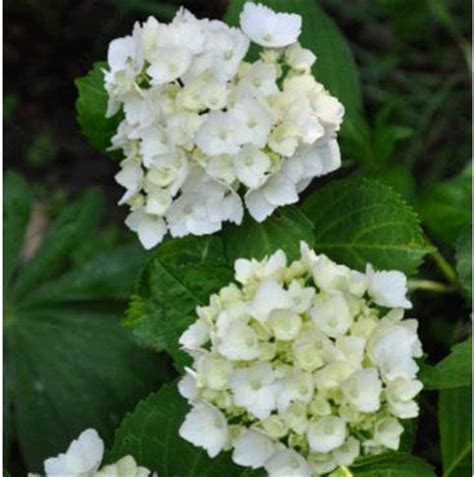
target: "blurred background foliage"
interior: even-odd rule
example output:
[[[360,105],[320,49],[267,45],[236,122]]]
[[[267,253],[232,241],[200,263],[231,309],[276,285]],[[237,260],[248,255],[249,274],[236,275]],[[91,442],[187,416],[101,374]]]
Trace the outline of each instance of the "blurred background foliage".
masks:
[[[356,135],[343,141],[343,168],[328,179],[354,172],[375,177],[397,189],[420,214],[426,233],[443,255],[434,254],[420,271],[421,277],[450,282],[450,264],[454,266],[456,253],[470,248],[471,206],[471,51],[471,3],[463,0],[319,0],[319,4],[336,22],[350,46],[358,67],[364,105],[365,119]],[[33,216],[46,223],[38,233],[43,236],[50,219],[68,207],[70,198],[77,198],[90,186],[99,186],[105,194],[105,215],[107,226],[100,233],[115,246],[130,238],[121,225],[125,212],[115,205],[122,192],[113,179],[118,164],[92,148],[81,134],[76,122],[75,103],[77,95],[73,79],[87,73],[94,62],[105,59],[109,40],[129,33],[133,23],[152,14],[167,22],[181,3],[198,16],[223,18],[227,5],[227,0],[192,0],[160,2],[155,0],[5,0],[4,7],[4,167],[21,173],[27,180],[34,197]],[[459,294],[434,295],[421,292],[415,295],[415,305],[426,350],[435,362],[446,354],[453,343],[467,336],[470,329],[469,310]],[[425,412],[415,452],[439,464],[436,423],[431,413],[436,411],[436,398],[427,394],[423,404]],[[14,468],[23,469],[21,461]]]

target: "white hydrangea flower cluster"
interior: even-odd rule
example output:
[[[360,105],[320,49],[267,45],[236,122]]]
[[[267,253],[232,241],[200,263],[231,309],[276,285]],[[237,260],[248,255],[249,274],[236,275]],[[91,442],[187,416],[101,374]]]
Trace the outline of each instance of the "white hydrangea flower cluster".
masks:
[[[180,435],[195,445],[204,448],[212,458],[223,450],[233,449],[232,457],[235,463],[253,468],[264,467],[269,476],[317,476],[327,474],[340,465],[351,465],[359,455],[398,449],[403,428],[399,420],[417,417],[419,410],[415,398],[423,384],[416,379],[418,368],[414,358],[422,356],[422,348],[417,333],[417,320],[403,318],[404,310],[412,306],[406,297],[407,283],[405,275],[398,271],[375,271],[369,264],[365,274],[335,263],[324,255],[318,255],[302,242],[301,259],[288,265],[286,256],[281,250],[262,261],[240,259],[235,262],[235,282],[211,296],[209,305],[197,308],[198,319],[181,335],[180,344],[195,361],[178,384],[180,392],[192,406],[180,429]]]
[[[137,233],[145,249],[160,243],[168,230],[174,237],[209,234],[221,230],[223,222],[241,223],[245,206],[254,219],[262,221],[278,207],[297,202],[299,193],[307,187],[312,179],[336,170],[342,162],[336,136],[344,116],[344,107],[311,75],[311,68],[316,59],[315,55],[297,43],[302,21],[300,15],[276,13],[264,6],[247,3],[241,15],[241,29],[230,27],[220,21],[197,18],[182,8],[170,24],[162,24],[152,17],[142,24],[135,24],[132,35],[113,40],[109,47],[105,86],[109,96],[107,117],[123,110],[124,118],[112,140],[112,149],[121,150],[125,156],[115,180],[127,190],[119,203],[129,205],[131,211],[125,223]],[[252,63],[244,61],[251,40],[263,47],[259,59]]]
[[[65,453],[62,453],[55,457],[49,458],[44,462],[44,467],[45,477],[158,477],[156,473],[152,474],[147,468],[138,466],[132,456],[126,456],[113,464],[104,466],[99,470],[104,454],[104,443],[95,429],[88,429],[81,433],[77,439],[72,441]],[[42,477],[37,474],[30,474],[27,477]]]

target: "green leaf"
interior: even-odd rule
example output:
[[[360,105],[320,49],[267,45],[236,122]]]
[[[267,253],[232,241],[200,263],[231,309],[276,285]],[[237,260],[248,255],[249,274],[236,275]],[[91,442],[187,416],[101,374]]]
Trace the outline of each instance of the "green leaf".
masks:
[[[152,394],[144,401],[139,404],[133,413],[127,415],[116,432],[115,441],[111,451],[107,457],[107,462],[114,462],[124,456],[131,455],[143,466],[157,472],[159,476],[214,477],[265,477],[265,472],[246,470],[232,463],[227,453],[223,453],[211,460],[205,451],[196,447],[179,437],[179,429],[189,408],[184,399],[179,396],[175,385],[163,385],[158,393]]]
[[[126,304],[126,294],[132,287],[136,274],[143,264],[144,253],[134,245],[120,247],[106,255],[93,255],[78,264],[71,258],[82,245],[100,239],[97,226],[101,213],[102,196],[96,192],[90,192],[77,202],[66,207],[47,233],[37,254],[28,263],[23,263],[5,290],[4,331],[6,384],[5,450],[8,454],[8,439],[14,434],[29,470],[39,470],[44,459],[65,449],[72,439],[87,427],[97,428],[106,441],[110,441],[113,431],[125,412],[165,379],[164,372],[159,366],[154,355],[139,348],[120,324]],[[17,247],[21,248],[21,235]]]
[[[462,232],[456,244],[456,268],[460,282],[462,285],[469,303],[471,303],[472,291],[472,232],[470,227]]]
[[[105,252],[82,264],[55,280],[50,281],[33,291],[24,301],[29,305],[56,302],[93,300],[105,300],[110,299],[127,300],[132,290],[131,284],[133,284],[140,271],[147,256],[144,250],[138,243],[121,245],[114,250]]]
[[[108,305],[99,307],[89,304],[85,306],[63,306],[28,309],[18,308],[12,315],[5,331],[7,362],[11,365],[15,392],[15,414],[17,433],[23,454],[30,470],[38,471],[44,459],[63,450],[71,440],[87,427],[95,427],[106,441],[110,441],[113,429],[119,424],[121,416],[138,400],[158,385],[157,364],[153,356],[138,348],[129,338],[125,330],[119,326],[120,307]]]
[[[142,273],[131,303],[126,324],[132,328],[136,336],[142,343],[155,349],[165,348],[179,364],[186,364],[190,358],[178,348],[178,340],[183,331],[196,319],[195,306],[208,304],[209,296],[231,281],[233,277],[233,271],[224,256],[222,240],[215,236],[196,237],[189,236],[182,239],[168,241],[159,246]]]
[[[3,239],[3,272],[4,288],[8,285],[14,269],[17,264],[27,226],[29,221],[31,210],[31,196],[30,189],[24,179],[12,171],[8,171],[5,176],[4,183],[3,202],[4,200],[3,215],[4,234]]]
[[[420,377],[426,389],[444,389],[462,387],[467,386],[471,384],[472,368],[472,337],[461,343],[456,344],[452,349],[449,355],[434,366],[425,365],[421,366]]]
[[[66,207],[52,225],[43,240],[42,244],[32,260],[20,272],[13,290],[15,297],[24,294],[40,283],[60,272],[67,265],[72,250],[80,245],[97,225],[102,215],[103,205],[103,195],[96,190],[91,190],[83,195],[79,200]]]
[[[314,241],[313,227],[311,221],[300,211],[294,207],[285,207],[276,211],[272,216],[263,222],[259,223],[246,216],[243,223],[239,226],[230,226],[225,229],[223,236],[226,255],[232,263],[239,258],[252,258],[261,259],[279,249],[284,249],[290,261],[296,259],[299,255],[299,241],[305,241],[311,246]]]
[[[443,477],[464,477],[472,474],[471,469],[472,444],[471,443],[472,420],[471,407],[471,386],[453,389],[445,389],[440,392],[438,413],[443,469]]]
[[[303,46],[313,51],[317,56],[317,60],[313,69],[316,78],[334,95],[342,102],[346,110],[346,117],[344,121],[342,133],[347,133],[353,136],[358,132],[361,120],[362,100],[358,73],[352,53],[345,39],[332,19],[327,16],[314,0],[265,0],[260,2],[277,11],[282,11],[299,14],[303,17],[303,23],[302,32],[299,40]],[[230,25],[238,25],[240,13],[246,0],[231,0],[225,18]]]
[[[425,461],[408,453],[398,452],[390,452],[382,454],[360,458],[349,468],[354,477],[390,477],[394,476],[399,477],[436,477],[432,466]]]
[[[370,263],[379,269],[396,269],[408,274],[414,273],[425,255],[433,249],[424,237],[416,214],[400,195],[388,187],[376,181],[363,178],[350,178],[344,180],[334,181],[311,194],[301,208],[314,224],[315,236],[315,248],[318,253],[324,253],[336,261],[360,270],[365,270],[366,264]]]
[[[443,183],[436,185],[424,194],[420,202],[419,207],[422,217],[427,224],[433,234],[437,239],[453,246],[463,230],[471,226],[471,217],[472,170],[470,163],[459,175]]]
[[[122,119],[121,115],[117,114],[111,118],[106,118],[108,96],[104,86],[104,75],[103,71],[107,66],[106,62],[94,63],[93,69],[88,74],[81,78],[77,78],[75,82],[78,93],[78,98],[76,103],[77,119],[83,133],[88,139],[93,146],[104,152],[110,145],[110,141]]]

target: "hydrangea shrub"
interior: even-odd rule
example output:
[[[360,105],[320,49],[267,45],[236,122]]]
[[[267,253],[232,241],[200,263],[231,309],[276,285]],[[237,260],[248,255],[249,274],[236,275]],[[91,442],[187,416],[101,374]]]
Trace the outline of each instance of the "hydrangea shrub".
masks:
[[[111,41],[106,62],[97,64],[89,76],[78,81],[80,125],[92,144],[121,159],[115,180],[125,191],[119,203],[129,208],[125,222],[147,250],[156,247],[139,276],[124,323],[143,346],[167,353],[180,377],[138,403],[117,428],[113,443],[98,425],[107,445],[90,425],[64,452],[43,461],[44,477],[307,477],[376,476],[435,477],[432,465],[408,452],[420,411],[418,396],[422,389],[440,390],[439,408],[442,462],[445,477],[466,468],[470,446],[467,409],[472,339],[464,341],[436,366],[426,365],[409,290],[433,287],[433,282],[410,278],[429,252],[452,283],[469,295],[468,235],[457,244],[458,278],[427,240],[414,210],[394,191],[372,179],[353,177],[334,181],[312,192],[301,206],[296,205],[313,180],[342,168],[338,136],[357,142],[364,129],[360,92],[352,56],[335,26],[311,0],[268,0],[265,5],[235,0],[229,5],[229,24],[201,19],[182,7],[167,25],[152,17],[134,25],[130,35]],[[130,286],[123,270],[134,270],[136,264],[127,248],[113,259],[110,252],[57,282],[35,285],[48,275],[71,248],[42,251],[26,277],[13,272],[20,241],[8,238],[7,283],[18,297],[30,291],[24,302],[29,313],[58,297],[87,304],[111,306]],[[22,236],[30,213],[25,184],[15,179],[7,190],[7,222]],[[69,224],[75,212],[72,208],[61,225],[72,248],[79,236]],[[103,403],[123,369],[102,368],[112,384],[100,396]],[[108,357],[114,341],[103,340],[91,356]],[[142,375],[128,372],[127,382],[143,381]],[[88,399],[66,383],[70,396]],[[95,213],[86,211],[83,218],[85,228]],[[43,393],[42,383],[34,382],[34,393]],[[58,421],[51,446],[56,449]],[[452,288],[436,283],[445,292]]]

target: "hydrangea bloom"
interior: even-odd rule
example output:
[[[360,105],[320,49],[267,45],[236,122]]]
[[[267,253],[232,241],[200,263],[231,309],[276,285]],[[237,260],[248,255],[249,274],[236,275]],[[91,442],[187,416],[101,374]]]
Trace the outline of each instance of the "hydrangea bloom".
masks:
[[[152,17],[143,23],[135,25],[131,35],[113,40],[109,47],[105,84],[109,99],[107,116],[123,111],[123,118],[112,140],[111,148],[121,150],[124,156],[116,181],[127,190],[119,202],[131,208],[125,224],[136,233],[146,249],[160,243],[168,231],[175,237],[215,233],[225,221],[241,223],[245,207],[253,218],[261,222],[278,207],[297,202],[299,193],[307,187],[312,179],[338,169],[341,160],[336,136],[344,116],[344,107],[312,75],[311,68],[316,60],[315,55],[297,43],[302,21],[300,15],[277,13],[264,6],[246,3],[241,16],[241,29],[230,27],[219,21],[197,18],[182,8],[170,24],[162,24]],[[259,59],[252,63],[244,61],[251,40],[263,47]]]
[[[87,429],[76,439],[72,441],[66,452],[62,453],[55,457],[49,458],[44,462],[44,467],[45,477],[107,477],[111,476],[118,477],[159,477],[155,474],[152,475],[148,469],[138,466],[132,456],[126,456],[113,464],[105,466],[99,470],[100,465],[102,461],[104,452],[104,444],[102,440],[94,429]],[[29,473],[29,477],[41,477],[38,475]]]
[[[400,421],[418,416],[418,406],[414,399],[423,386],[416,378],[418,369],[415,359],[423,355],[415,319],[403,319],[405,309],[412,306],[406,296],[406,277],[399,271],[376,271],[368,264],[366,273],[360,273],[314,252],[302,242],[300,259],[289,264],[282,250],[261,261],[240,259],[235,262],[235,281],[211,296],[209,305],[197,308],[197,320],[181,335],[180,344],[195,361],[179,383],[179,390],[192,406],[180,429],[183,438],[205,449],[212,458],[222,450],[233,449],[233,460],[239,465],[265,469],[270,476],[310,476],[327,474],[340,465],[351,465],[359,455],[398,449],[403,428]]]

